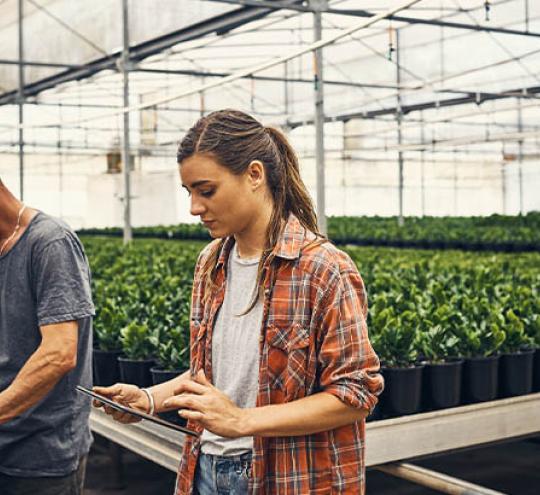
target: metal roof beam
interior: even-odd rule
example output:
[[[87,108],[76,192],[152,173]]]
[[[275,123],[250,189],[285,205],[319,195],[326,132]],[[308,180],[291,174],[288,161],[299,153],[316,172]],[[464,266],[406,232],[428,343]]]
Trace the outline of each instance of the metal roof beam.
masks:
[[[459,29],[488,32],[503,34],[540,37],[540,33],[503,28],[454,22],[432,19],[426,19],[397,15],[390,15],[387,19],[410,24],[420,24]],[[266,0],[210,0],[215,2],[248,6],[255,6],[264,7],[272,9],[283,9],[306,13],[315,12],[312,8],[300,5],[286,5],[282,2],[273,2]],[[367,18],[377,15],[366,10],[350,9],[339,9],[328,8],[320,10],[324,13]]]
[[[194,40],[212,33],[222,34],[245,24],[262,18],[273,12],[273,9],[252,7],[247,6],[197,23],[190,26],[134,46],[130,48],[130,61],[138,61],[163,51],[179,43]],[[98,72],[109,69],[117,70],[117,63],[121,56],[120,50],[107,56],[96,59],[78,68],[69,68],[59,73],[25,85],[24,90],[25,97],[34,96],[39,93],[60,84],[89,77]],[[0,94],[0,105],[14,103],[17,98],[17,90]],[[284,5],[296,3],[302,0],[288,0]]]
[[[227,72],[214,72],[186,69],[156,69],[134,65],[131,69],[132,72],[136,72],[164,74],[194,76],[195,77],[226,77],[232,74]],[[388,89],[395,90],[408,88],[400,88],[394,84],[364,83],[359,83],[351,81],[347,81],[329,80],[325,79],[325,84],[359,88],[382,89]],[[262,81],[277,82],[285,82],[313,84],[313,79],[299,78],[251,75],[242,78]],[[63,68],[80,69],[86,66],[80,65],[58,63],[27,61],[21,64],[25,66],[34,66],[48,68]],[[0,65],[20,65],[17,60],[0,59]],[[448,89],[441,92],[444,93],[466,93],[466,91]]]
[[[480,104],[488,101],[502,99],[519,97],[526,98],[540,93],[540,86],[532,86],[534,87],[520,88],[499,93],[491,93],[483,92],[471,93],[465,96],[461,97],[426,102],[409,105],[404,105],[400,108],[396,107],[389,107],[376,110],[356,112],[325,117],[325,122],[344,122],[354,119],[372,119],[386,115],[395,115],[399,112],[404,115],[413,112],[431,109],[457,106],[472,103]],[[287,127],[292,128],[313,124],[313,119],[307,119],[302,121],[292,121],[286,123]]]
[[[20,62],[17,60],[0,59],[0,65],[17,65],[41,67],[50,68],[81,68],[81,65],[68,64],[58,63],[45,62],[25,61]]]
[[[158,69],[135,67],[133,71],[152,73],[173,74],[200,77],[226,77],[231,75],[231,73],[223,72],[208,72],[208,71],[164,69]],[[390,84],[360,83],[346,81],[328,80],[324,79],[324,84],[362,88],[385,89],[391,89],[395,90],[399,89],[396,85]],[[242,79],[248,79],[273,82],[288,82],[307,83],[313,85],[313,79],[295,78],[251,75],[243,77]]]

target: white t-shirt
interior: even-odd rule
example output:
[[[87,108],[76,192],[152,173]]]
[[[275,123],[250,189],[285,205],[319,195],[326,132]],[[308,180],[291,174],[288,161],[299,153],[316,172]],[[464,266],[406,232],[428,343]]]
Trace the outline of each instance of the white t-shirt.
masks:
[[[260,298],[248,314],[242,314],[249,308],[255,293],[259,258],[249,259],[239,258],[236,243],[229,257],[224,301],[218,313],[212,336],[212,371],[213,385],[226,394],[241,408],[255,407],[258,388],[259,356],[259,338],[262,324],[263,302]],[[253,450],[253,437],[243,437],[234,439],[220,437],[204,429],[201,439],[201,449],[203,453],[224,456],[239,455]]]

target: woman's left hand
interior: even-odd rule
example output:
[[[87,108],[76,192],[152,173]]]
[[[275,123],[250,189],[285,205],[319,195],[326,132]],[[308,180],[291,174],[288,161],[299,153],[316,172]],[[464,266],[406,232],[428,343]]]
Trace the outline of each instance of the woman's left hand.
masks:
[[[186,380],[174,391],[175,395],[164,401],[163,405],[168,408],[177,408],[180,416],[198,423],[207,430],[219,436],[233,438],[245,436],[245,410],[240,408],[225,394],[212,385],[201,369],[194,378]]]

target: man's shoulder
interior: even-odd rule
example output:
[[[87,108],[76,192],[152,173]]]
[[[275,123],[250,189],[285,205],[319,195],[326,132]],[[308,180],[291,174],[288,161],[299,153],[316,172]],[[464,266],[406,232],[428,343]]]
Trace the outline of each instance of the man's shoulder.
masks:
[[[70,228],[68,224],[62,220],[54,217],[42,212],[38,212],[32,220],[28,230],[28,236],[31,241],[44,247],[46,244],[68,238],[76,238],[74,231]]]

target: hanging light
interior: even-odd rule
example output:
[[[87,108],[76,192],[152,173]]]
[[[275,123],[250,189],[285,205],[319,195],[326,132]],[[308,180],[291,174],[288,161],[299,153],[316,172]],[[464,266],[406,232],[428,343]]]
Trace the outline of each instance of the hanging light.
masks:
[[[388,30],[389,39],[388,46],[388,60],[393,60],[393,54],[396,50],[394,42],[394,29],[390,23]]]
[[[484,4],[485,14],[485,19],[486,21],[490,21],[490,15],[491,5],[489,0],[485,0]]]

